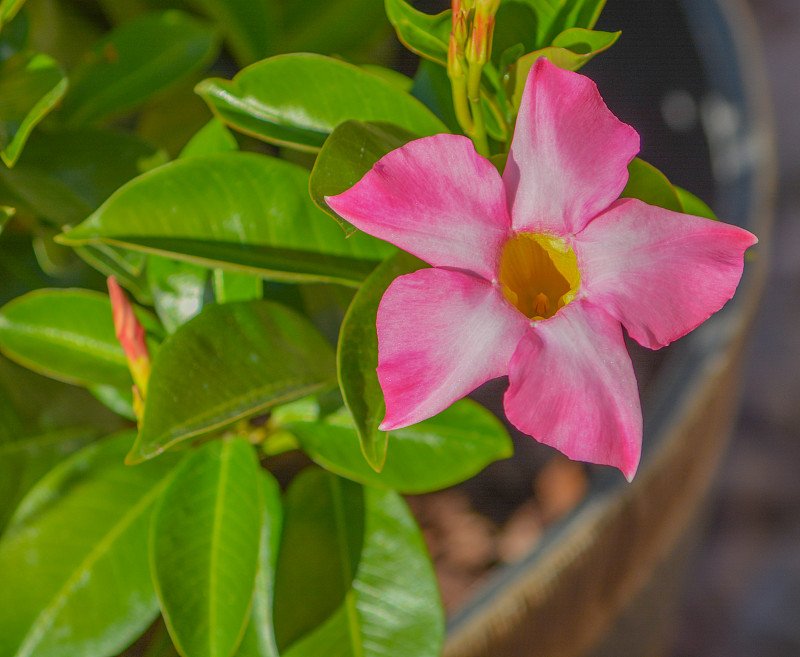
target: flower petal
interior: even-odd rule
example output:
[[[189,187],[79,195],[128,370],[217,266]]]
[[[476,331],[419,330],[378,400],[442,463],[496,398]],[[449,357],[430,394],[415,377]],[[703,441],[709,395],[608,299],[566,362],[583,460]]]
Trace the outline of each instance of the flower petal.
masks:
[[[757,238],[743,229],[720,222],[655,207],[635,199],[621,199],[590,223],[575,239],[573,244],[581,272],[583,292],[593,305],[601,307],[623,324],[631,337],[645,347],[657,349],[688,333],[721,308],[733,295],[742,275],[744,250],[757,242]]]
[[[490,162],[476,153],[470,140],[462,136],[441,134],[413,141],[381,158],[362,179],[346,192],[325,199],[332,209],[362,231],[396,245],[435,266],[450,267],[474,272],[490,280],[496,276],[502,246],[509,234],[510,224],[502,181],[497,171]]]
[[[561,236],[580,231],[587,222],[613,202],[623,190],[628,179],[627,166],[639,151],[639,136],[633,128],[619,121],[605,105],[593,81],[582,75],[560,69],[541,57],[531,69],[523,94],[514,137],[503,177],[514,229],[519,232],[546,233]]]
[[[507,302],[499,288],[479,278],[458,272],[436,269],[424,269],[395,279],[380,302],[377,318],[379,353],[378,377],[386,400],[386,416],[380,428],[389,430],[414,424],[435,415],[486,381],[506,374],[510,358],[529,325],[528,320]]]
[[[630,482],[641,458],[642,419],[638,391],[631,361],[626,351],[619,322],[582,299],[571,303],[549,320],[537,322],[520,342],[510,364],[509,386],[504,398],[505,413],[511,423],[540,442],[554,447],[572,459],[611,465],[620,469]]]

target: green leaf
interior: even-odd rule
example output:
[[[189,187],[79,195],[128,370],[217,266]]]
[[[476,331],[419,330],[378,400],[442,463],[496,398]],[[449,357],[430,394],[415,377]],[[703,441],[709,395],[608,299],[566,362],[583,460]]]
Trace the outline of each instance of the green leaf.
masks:
[[[444,620],[434,573],[418,528],[403,500],[394,492],[360,487],[319,470],[310,470],[301,474],[289,489],[286,501],[286,522],[278,564],[275,619],[276,631],[282,628],[281,621],[285,619],[295,631],[278,635],[282,657],[315,657],[334,654],[340,657],[382,657],[400,655],[419,657],[439,657],[443,641]],[[305,623],[300,625],[297,618],[301,616]]]
[[[106,277],[115,276],[120,284],[132,294],[139,303],[146,305],[152,305],[153,301],[143,273],[146,256],[140,252],[100,243],[88,245],[72,247],[76,254],[84,261]],[[53,241],[60,245],[60,234],[54,236]]]
[[[356,572],[363,547],[364,517],[364,493],[360,486],[313,468],[303,472],[292,481],[284,500],[284,524],[278,556],[275,586],[274,623],[277,645],[282,656],[287,647],[316,628],[344,602]]]
[[[447,64],[449,37],[452,27],[452,11],[448,10],[435,15],[426,14],[418,11],[403,0],[385,0],[385,9],[387,17],[394,27],[399,39],[407,48],[421,56],[443,65]]]
[[[279,15],[279,4],[272,0],[192,0],[192,4],[197,6],[214,19],[226,38],[237,61],[243,66],[264,58],[273,52],[272,45],[278,34],[277,26]]]
[[[595,31],[579,28],[571,28],[558,35],[550,46],[529,53],[519,58],[513,68],[513,75],[514,83],[512,95],[512,101],[515,108],[519,108],[526,80],[535,61],[541,57],[546,57],[550,62],[563,69],[576,71],[596,55],[612,46],[619,38],[621,32],[607,32]]]
[[[685,213],[703,217],[714,220],[718,219],[714,212],[706,203],[690,192],[676,185],[672,186],[679,199],[681,207],[681,211]]]
[[[501,71],[505,65],[511,64],[520,56],[537,48],[537,20],[536,13],[530,5],[524,2],[503,2],[496,13],[495,29],[492,38],[492,45],[491,60]],[[517,53],[517,57],[512,57],[513,53]]]
[[[12,218],[16,211],[16,209],[12,207],[0,205],[0,235],[2,235],[3,230],[10,219]]]
[[[110,302],[107,295],[86,290],[72,289],[40,289],[15,299],[0,309],[0,345],[4,354],[13,360],[35,371],[60,380],[85,386],[107,385],[119,388],[129,388],[132,383],[123,351],[115,336]],[[157,321],[144,311],[137,309],[137,315],[152,335],[159,336]],[[156,346],[155,342],[148,342],[151,348]]]
[[[361,64],[360,68],[389,82],[404,92],[410,92],[414,83],[413,79],[402,73],[386,67],[374,64]]]
[[[199,131],[193,137],[182,150],[179,157],[184,158],[199,155],[227,152],[238,150],[238,144],[235,138],[222,121],[214,117]]]
[[[259,552],[259,561],[250,619],[241,643],[235,657],[278,657],[273,628],[274,585],[278,554],[283,526],[283,511],[280,486],[270,473],[262,469],[260,480],[264,514]]]
[[[167,152],[172,160],[177,158],[185,146],[213,117],[206,103],[193,92],[194,87],[203,76],[202,71],[191,75],[184,81],[148,100],[137,113],[136,133],[151,143],[157,144]]]
[[[381,2],[374,0],[340,0],[333,2],[326,0],[294,0],[281,3],[282,15],[282,24],[276,35],[276,40],[273,46],[273,53],[308,52],[327,54],[335,53],[351,61],[361,61],[374,58],[376,49],[382,48],[385,43],[384,29],[387,24]]]
[[[0,450],[4,443],[19,439],[26,432],[25,423],[20,415],[12,397],[5,385],[4,377],[0,376]],[[0,501],[5,496],[0,495]],[[3,462],[0,459],[0,468]]]
[[[46,54],[24,51],[13,55],[0,63],[0,155],[4,163],[9,167],[14,166],[20,156],[23,146],[34,127],[51,111],[67,90],[67,80],[56,61]]]
[[[0,19],[0,61],[4,60],[26,48],[30,41],[30,21],[27,12],[22,12],[5,25]]]
[[[3,0],[0,3],[0,28],[11,21],[24,4],[25,0]]]
[[[351,303],[340,330],[337,354],[337,369],[339,382],[344,401],[354,420],[362,451],[367,461],[376,471],[380,471],[386,458],[387,438],[385,432],[379,431],[378,427],[385,413],[384,397],[377,378],[376,369],[378,362],[378,342],[376,328],[376,320],[378,305],[385,291],[395,278],[426,266],[421,260],[403,251],[397,254],[378,267],[363,285]]]
[[[392,124],[378,123],[365,123],[352,120],[339,124],[325,142],[317,158],[310,176],[309,187],[311,197],[318,207],[336,219],[349,236],[357,231],[352,225],[333,211],[326,203],[325,196],[334,196],[346,191],[361,179],[382,156],[418,137],[413,134]],[[384,242],[375,241],[381,258],[387,257],[396,251],[394,247]]]
[[[258,464],[252,447],[243,438],[211,441],[185,457],[165,491],[153,515],[150,548],[153,575],[165,620],[176,648],[187,657],[230,657],[241,639],[248,617],[255,584],[263,515],[260,497],[260,481]]]
[[[243,70],[230,81],[216,78],[204,80],[195,88],[218,116],[234,128],[269,142],[309,151],[318,150],[337,124],[350,119],[389,122],[422,136],[448,131],[446,127],[418,101],[387,81],[345,62],[313,54],[293,54],[274,57],[257,63]]]
[[[135,422],[137,418],[133,405],[133,396],[131,387],[123,389],[110,386],[97,385],[88,388],[89,392],[99,401],[107,407],[119,415]]]
[[[215,57],[218,47],[217,35],[210,26],[180,11],[169,11],[164,13],[143,15],[120,26],[96,43],[70,75],[71,87],[64,99],[61,111],[63,120],[71,126],[100,120],[134,108],[153,95],[166,89],[207,65]]]
[[[300,281],[317,280],[350,283],[362,281],[381,258],[381,241],[361,233],[347,240],[333,221],[317,209],[308,195],[308,172],[300,167],[281,160],[252,153],[230,152],[181,159],[143,175],[123,187],[85,221],[56,240],[68,244],[79,244],[99,240],[189,260],[198,264],[218,266],[277,280]]]
[[[675,189],[663,173],[651,165],[639,158],[635,158],[628,166],[629,180],[621,195],[621,198],[637,198],[649,204],[678,212],[682,211],[681,204]]]
[[[156,618],[158,606],[150,575],[147,554],[147,535],[153,504],[161,494],[174,463],[171,457],[131,469],[122,462],[133,435],[126,433],[82,449],[45,476],[24,498],[0,542],[0,571],[5,599],[14,601],[0,615],[0,654],[10,657],[68,655],[102,656],[117,654],[135,638]]]
[[[263,280],[255,276],[216,269],[214,273],[213,280],[215,299],[221,303],[255,300],[263,298]]]
[[[583,28],[588,30],[594,27],[607,0],[503,0],[502,5],[519,4],[525,4],[532,8],[536,16],[536,44],[539,48],[551,45],[556,36],[566,30],[573,28]]]
[[[148,258],[147,271],[147,280],[153,295],[156,312],[169,333],[173,333],[177,328],[199,313],[203,306],[205,290],[209,272],[206,268],[184,262],[175,261],[151,254]]]
[[[54,430],[32,435],[25,435],[18,426],[19,434],[0,440],[0,533],[22,497],[42,476],[72,453],[98,437],[98,430],[94,427],[80,427]],[[8,428],[9,416],[0,409],[0,420],[3,424],[3,429]],[[4,394],[0,390],[0,398]]]
[[[82,128],[56,132],[37,132],[32,135],[17,165],[12,169],[0,168],[0,178],[33,213],[59,225],[78,223],[94,211],[117,189],[131,179],[145,171],[149,161],[158,156],[154,148],[131,134],[115,130]]]
[[[457,134],[460,130],[453,105],[452,91],[450,81],[445,68],[427,60],[421,60],[414,79],[414,86],[411,92],[413,96],[417,98],[447,125],[450,131]]]
[[[649,204],[677,212],[681,212],[716,220],[716,216],[709,206],[697,197],[681,187],[672,184],[661,171],[639,158],[635,158],[628,166],[629,180],[620,198],[636,198],[644,201]]]
[[[334,357],[328,344],[304,318],[277,304],[265,300],[230,304],[210,304],[163,342],[153,363],[144,414],[138,438],[129,456],[129,462],[135,462],[155,456],[177,442],[218,429],[237,420],[263,412],[274,406],[315,392],[330,386],[334,379]]]
[[[353,427],[337,425],[336,415],[327,422],[290,422],[284,427],[297,437],[302,447],[315,462],[333,472],[362,483],[407,494],[415,494],[439,490],[468,479],[492,462],[512,456],[513,446],[506,430],[492,413],[471,400],[461,400],[435,417],[409,427],[391,431],[388,436],[388,451],[382,472],[376,472],[365,463]]]
[[[117,431],[121,428],[120,418],[103,406],[85,389],[70,385],[39,375],[12,362],[0,355],[0,398],[5,397],[22,423],[21,430],[19,424],[14,422],[7,428],[12,432],[8,439],[49,432],[55,430],[80,426],[92,425],[99,431],[107,435]]]

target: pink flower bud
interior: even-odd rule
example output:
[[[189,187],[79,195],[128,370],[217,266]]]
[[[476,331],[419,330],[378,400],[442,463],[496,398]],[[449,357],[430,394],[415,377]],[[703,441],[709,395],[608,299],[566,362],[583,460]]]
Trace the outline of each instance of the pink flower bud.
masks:
[[[146,392],[151,366],[149,353],[145,341],[145,330],[136,317],[132,306],[121,287],[112,275],[107,281],[111,304],[116,336],[122,347],[135,385],[134,397],[144,398]]]

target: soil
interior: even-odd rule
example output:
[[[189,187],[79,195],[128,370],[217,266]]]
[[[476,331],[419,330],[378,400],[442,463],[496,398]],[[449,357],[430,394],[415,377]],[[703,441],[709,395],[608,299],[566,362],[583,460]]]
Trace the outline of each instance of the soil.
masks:
[[[490,571],[496,566],[517,561],[530,552],[538,541],[546,527],[573,509],[584,496],[589,485],[585,467],[556,454],[545,464],[531,484],[528,497],[508,514],[487,513],[486,500],[475,500],[468,484],[427,494],[407,497],[407,502],[418,520],[433,560],[446,612],[450,614],[461,606]],[[484,512],[478,511],[478,506],[484,506]]]

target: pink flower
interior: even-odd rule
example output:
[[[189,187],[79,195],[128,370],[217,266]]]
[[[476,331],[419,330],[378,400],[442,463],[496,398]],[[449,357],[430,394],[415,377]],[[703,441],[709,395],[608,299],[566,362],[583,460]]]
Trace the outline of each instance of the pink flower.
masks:
[[[418,256],[433,266],[396,279],[383,296],[378,313],[379,366],[377,370],[388,408],[380,429],[389,430],[413,424],[435,415],[489,379],[509,375],[503,406],[511,424],[574,459],[617,466],[630,481],[637,470],[641,450],[642,418],[634,371],[623,341],[622,326],[641,345],[657,350],[694,329],[731,299],[742,274],[744,251],[758,240],[741,228],[648,205],[638,200],[618,198],[627,181],[627,166],[639,150],[639,134],[611,114],[590,79],[539,59],[529,75],[508,160],[502,178],[491,163],[477,154],[466,137],[444,134],[417,140],[384,156],[352,189],[326,200],[334,210],[358,228]]]

